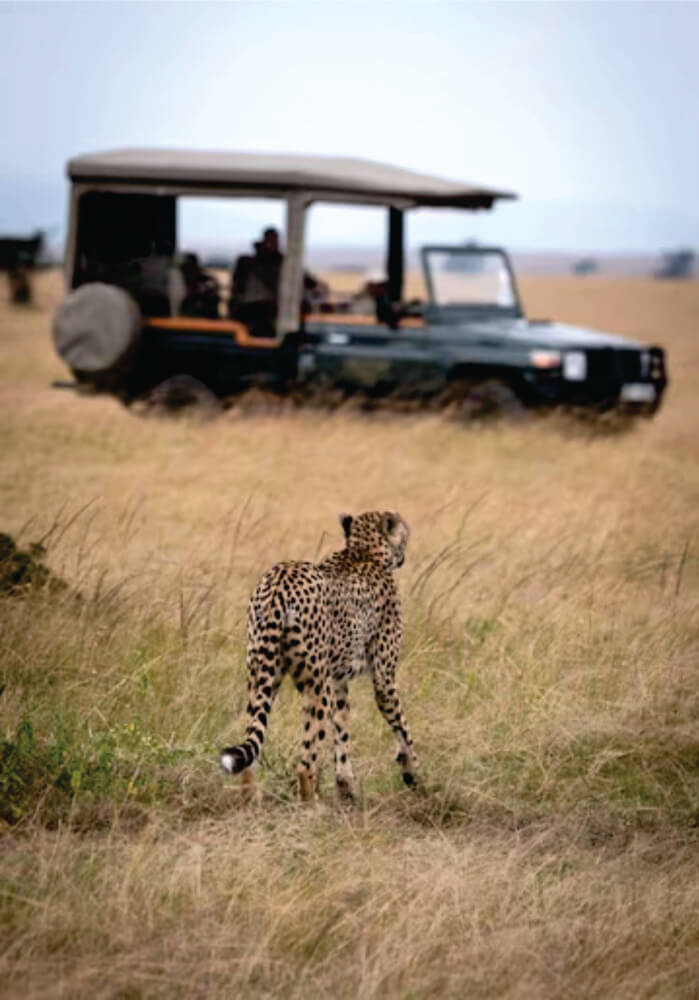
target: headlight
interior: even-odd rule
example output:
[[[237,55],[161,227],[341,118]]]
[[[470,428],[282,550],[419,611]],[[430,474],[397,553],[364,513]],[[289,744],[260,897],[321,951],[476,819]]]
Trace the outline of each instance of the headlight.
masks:
[[[564,355],[563,374],[565,379],[571,381],[585,381],[587,374],[587,358],[585,353],[581,351],[569,351]]]
[[[561,352],[554,350],[536,349],[529,352],[530,363],[536,368],[541,369],[548,369],[559,368],[561,365]]]

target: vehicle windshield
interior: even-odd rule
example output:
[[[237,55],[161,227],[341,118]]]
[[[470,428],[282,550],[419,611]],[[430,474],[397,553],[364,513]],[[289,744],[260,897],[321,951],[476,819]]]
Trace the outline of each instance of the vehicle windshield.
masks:
[[[519,308],[517,296],[510,270],[504,255],[500,250],[469,247],[439,248],[424,249],[424,260],[427,284],[433,304],[439,307],[453,307],[506,310],[510,312]]]

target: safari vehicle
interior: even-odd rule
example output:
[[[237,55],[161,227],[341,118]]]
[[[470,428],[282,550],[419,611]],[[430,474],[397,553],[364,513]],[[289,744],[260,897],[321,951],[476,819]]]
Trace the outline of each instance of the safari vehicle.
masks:
[[[474,246],[430,246],[421,250],[427,301],[404,304],[404,212],[418,208],[491,209],[497,200],[515,197],[509,192],[454,182],[364,160],[329,157],[157,150],[122,150],[76,157],[67,164],[71,188],[65,275],[68,292],[54,319],[55,348],[80,384],[133,400],[183,374],[225,399],[253,385],[264,385],[302,400],[329,388],[328,400],[358,393],[368,403],[387,398],[418,405],[455,407],[467,414],[480,408],[567,403],[605,408],[619,405],[650,414],[659,406],[666,384],[663,350],[613,335],[525,318],[509,258],[501,248]],[[191,295],[186,309],[173,289],[182,284],[182,264],[177,260],[177,198],[195,196],[281,199],[286,205],[286,233],[272,324],[262,328],[240,318],[213,286],[206,295]],[[378,205],[387,207],[386,276],[365,314],[347,311],[347,303],[303,301],[305,226],[308,207],[319,202]]]

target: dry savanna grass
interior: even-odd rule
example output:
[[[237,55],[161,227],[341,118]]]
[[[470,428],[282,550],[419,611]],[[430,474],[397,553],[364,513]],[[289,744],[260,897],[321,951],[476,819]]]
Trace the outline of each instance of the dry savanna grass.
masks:
[[[44,540],[47,566],[69,584],[0,598],[0,997],[237,997],[695,997],[699,980],[699,734],[699,328],[699,284],[603,279],[530,279],[522,284],[529,312],[633,335],[666,345],[672,382],[663,411],[624,434],[602,435],[560,420],[464,427],[439,418],[297,414],[258,416],[229,411],[213,422],[138,417],[110,398],[86,398],[49,387],[64,374],[49,345],[49,316],[61,290],[57,275],[43,274],[35,307],[19,311],[0,301],[0,527],[23,547]],[[350,811],[335,804],[329,765],[318,805],[303,809],[293,797],[300,705],[286,687],[274,707],[262,766],[263,805],[242,806],[237,783],[218,772],[216,750],[243,734],[245,699],[243,619],[248,595],[259,573],[277,558],[314,558],[340,544],[337,511],[398,508],[414,532],[400,579],[408,624],[398,681],[422,763],[422,785],[415,794],[402,787],[392,764],[393,743],[362,680],[354,685],[352,731],[362,802]]]

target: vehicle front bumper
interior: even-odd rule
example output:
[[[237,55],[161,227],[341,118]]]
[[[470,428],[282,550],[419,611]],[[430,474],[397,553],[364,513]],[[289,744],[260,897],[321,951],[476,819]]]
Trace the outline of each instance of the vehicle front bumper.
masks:
[[[604,347],[591,349],[566,351],[562,356],[561,364],[544,369],[532,367],[523,372],[523,389],[531,402],[576,405],[597,405],[601,408],[616,406],[649,414],[658,410],[668,383],[663,348],[653,347],[646,349]]]

